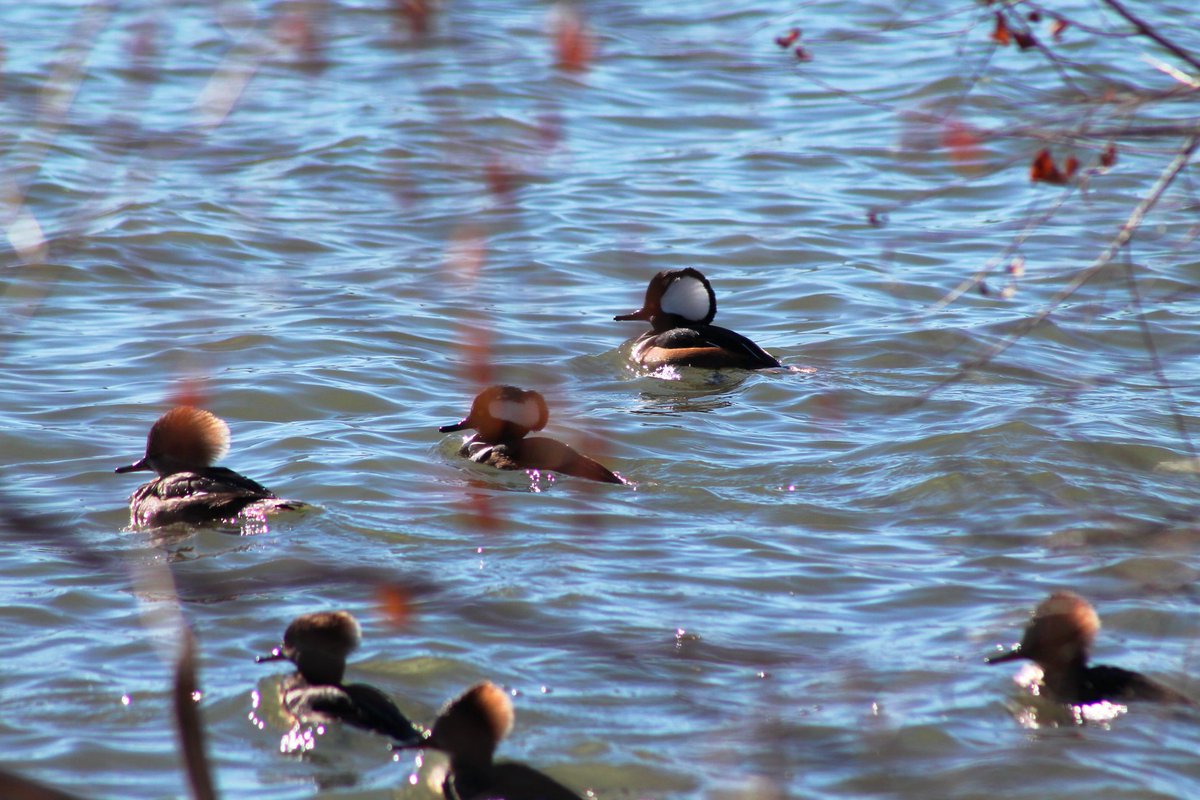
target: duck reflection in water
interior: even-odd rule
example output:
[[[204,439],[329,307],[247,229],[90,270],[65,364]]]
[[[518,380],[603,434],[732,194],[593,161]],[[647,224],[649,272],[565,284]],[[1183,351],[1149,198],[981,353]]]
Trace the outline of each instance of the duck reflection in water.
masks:
[[[444,433],[470,428],[478,431],[463,443],[458,454],[478,463],[505,470],[546,470],[597,481],[621,484],[626,482],[607,468],[563,443],[547,437],[528,437],[529,432],[542,430],[548,422],[548,408],[541,394],[506,385],[490,386],[475,397],[469,414],[459,422],[442,426],[438,429]]]
[[[993,664],[1028,658],[1037,668],[1017,678],[1033,694],[1054,702],[1076,707],[1075,719],[1079,721],[1106,721],[1125,711],[1121,704],[1131,700],[1194,705],[1190,698],[1139,673],[1114,666],[1089,665],[1090,650],[1100,626],[1099,616],[1087,601],[1075,593],[1062,591],[1052,594],[1036,608],[1020,643],[1005,652],[985,658],[986,663]]]
[[[158,477],[137,489],[130,498],[130,519],[133,526],[156,527],[180,523],[199,524],[233,520],[241,515],[248,518],[261,518],[270,513],[302,508],[305,504],[279,498],[264,486],[227,468],[211,466],[228,452],[230,441],[229,425],[210,412],[189,406],[178,406],[165,413],[154,423],[149,433],[144,457],[133,464],[116,468],[117,474],[152,469]]]
[[[421,742],[424,731],[406,718],[386,694],[370,685],[342,683],[347,657],[361,642],[361,629],[356,619],[346,611],[308,613],[298,617],[286,628],[282,644],[269,654],[255,659],[259,663],[288,660],[296,666],[296,672],[284,678],[279,687],[281,705],[294,722],[306,726],[340,722],[387,736],[402,745]]]
[[[501,688],[486,681],[472,687],[445,707],[435,721],[428,739],[416,746],[444,751],[450,758],[450,768],[441,788],[447,800],[581,800],[580,795],[535,769],[516,762],[494,762],[493,757],[498,744],[511,730],[515,718],[511,700]]]

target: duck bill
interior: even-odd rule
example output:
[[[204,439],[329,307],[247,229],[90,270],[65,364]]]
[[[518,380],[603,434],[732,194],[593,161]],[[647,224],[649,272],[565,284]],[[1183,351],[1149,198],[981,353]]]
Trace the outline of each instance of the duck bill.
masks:
[[[637,320],[648,321],[651,316],[651,312],[645,308],[626,314],[618,315],[613,318],[616,321],[626,321]]]
[[[151,470],[152,468],[147,462],[147,458],[143,458],[138,461],[129,465],[117,467],[114,471],[117,473],[124,473],[147,470]]]
[[[459,431],[471,427],[469,417],[466,417],[458,422],[441,426],[438,430],[443,433]]]
[[[1018,643],[1007,652],[991,656],[985,657],[985,663],[989,664],[995,664],[1022,659],[1026,657]]]
[[[269,655],[260,655],[255,658],[255,663],[263,663],[287,660],[287,656],[282,652],[282,648],[277,647],[273,649]]]

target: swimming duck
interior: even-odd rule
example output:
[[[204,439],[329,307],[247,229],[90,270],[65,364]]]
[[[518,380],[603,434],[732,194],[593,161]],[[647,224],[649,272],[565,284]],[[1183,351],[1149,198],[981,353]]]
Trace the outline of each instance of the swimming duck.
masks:
[[[347,657],[361,642],[361,629],[356,619],[346,611],[306,613],[296,618],[287,626],[281,646],[273,649],[269,655],[256,657],[256,663],[289,660],[296,666],[296,672],[284,678],[279,688],[282,707],[298,722],[308,725],[342,722],[387,736],[402,744],[422,742],[424,732],[405,717],[386,694],[370,685],[342,683]]]
[[[478,432],[464,442],[458,454],[475,462],[506,470],[547,470],[609,483],[625,483],[620,477],[592,459],[579,453],[568,445],[547,437],[527,437],[528,432],[542,430],[548,422],[548,409],[544,399],[538,392],[505,385],[487,387],[474,398],[469,415],[459,422],[441,426],[438,430],[444,433],[470,428]]]
[[[706,368],[736,368],[750,370],[782,367],[780,362],[749,339],[731,330],[711,324],[717,309],[715,294],[707,278],[694,268],[658,272],[649,282],[641,310],[613,317],[616,321],[637,320],[648,321],[652,327],[635,341],[630,356],[632,361],[647,369],[658,369],[665,366],[680,366]]]
[[[511,730],[515,718],[510,697],[495,684],[485,681],[472,687],[445,707],[436,719],[429,736],[421,746],[443,751],[450,757],[450,769],[441,789],[449,800],[581,800],[579,795],[551,778],[528,766],[514,762],[493,762],[494,753],[499,743]]]
[[[303,504],[279,498],[264,486],[227,468],[210,466],[228,452],[230,440],[229,428],[223,420],[207,411],[188,406],[178,406],[163,414],[154,424],[149,433],[144,457],[133,464],[116,468],[116,474],[151,469],[158,477],[137,489],[130,498],[130,525],[151,527],[182,523],[196,524],[231,519],[244,512],[267,513],[300,508]]]
[[[1104,701],[1120,702],[1134,700],[1192,704],[1191,699],[1136,672],[1107,665],[1088,666],[1090,650],[1100,626],[1098,614],[1085,599],[1070,591],[1060,591],[1052,594],[1036,608],[1020,642],[1007,652],[985,658],[986,663],[993,664],[1019,659],[1030,659],[1042,670],[1041,686],[1045,694],[1056,701],[1072,705],[1088,705]]]

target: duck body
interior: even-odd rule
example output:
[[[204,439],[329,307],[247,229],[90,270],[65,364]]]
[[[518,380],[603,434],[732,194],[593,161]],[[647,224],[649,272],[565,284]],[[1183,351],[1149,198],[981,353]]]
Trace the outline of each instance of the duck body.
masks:
[[[267,513],[298,508],[300,504],[279,498],[264,486],[227,468],[221,467],[206,467],[172,474],[154,480],[138,488],[130,497],[130,523],[135,526],[158,527],[179,523],[200,524],[211,521],[231,519],[246,511]]]
[[[337,723],[347,724],[388,737],[401,744],[412,744],[421,740],[422,732],[402,713],[385,693],[371,685],[357,683],[314,685],[298,672],[284,678],[279,687],[281,705],[296,722],[306,725]]]
[[[514,716],[511,701],[505,692],[491,682],[486,681],[471,688],[444,708],[434,722],[430,734],[422,745],[445,752],[450,758],[450,770],[441,788],[448,800],[581,800],[580,795],[533,768],[516,762],[494,762],[493,757],[497,746],[512,728]]]
[[[732,368],[752,370],[782,367],[780,362],[748,338],[734,331],[712,324],[717,308],[715,293],[705,275],[692,268],[659,272],[650,280],[641,309],[630,313],[613,317],[618,321],[638,320],[649,322],[652,328],[635,339],[629,358],[643,368],[654,370],[669,366],[715,369]]]
[[[670,366],[715,369],[733,368],[751,370],[781,367],[781,363],[748,338],[732,330],[714,325],[695,324],[684,327],[676,327],[661,331],[653,329],[644,333],[634,341],[630,359],[646,369],[655,370]]]
[[[153,425],[149,433],[144,457],[132,464],[116,468],[115,472],[154,471],[158,477],[135,490],[129,501],[131,526],[157,527],[181,523],[194,525],[230,520],[244,513],[263,514],[302,508],[304,504],[281,499],[264,486],[230,469],[212,464],[228,452],[230,438],[228,424],[209,412],[189,406],[177,406],[161,416]]]
[[[1101,702],[1147,701],[1151,702],[1192,704],[1191,699],[1135,671],[1107,665],[1078,667],[1057,673],[1047,673],[1043,667],[1042,685],[1049,696],[1061,702],[1073,705],[1088,705]]]
[[[448,800],[581,800],[580,795],[546,775],[526,765],[514,762],[499,762],[480,769],[470,768],[459,765],[457,769],[452,761],[450,774],[443,783],[443,792]]]
[[[461,445],[458,454],[474,462],[505,470],[546,470],[603,482],[623,484],[624,480],[595,460],[552,438],[527,435],[532,431],[542,430],[548,421],[548,410],[544,399],[538,392],[525,390],[512,386],[492,386],[480,392],[473,401],[470,413],[463,420],[438,428],[443,433],[471,428],[477,431]]]
[[[621,478],[598,462],[580,453],[564,443],[548,437],[527,437],[498,442],[487,442],[477,434],[465,442],[459,451],[459,455],[481,464],[504,470],[546,470],[598,481],[619,484],[623,483]]]
[[[317,725],[333,722],[345,723],[386,736],[401,744],[412,745],[424,740],[424,731],[408,719],[384,692],[365,684],[346,684],[343,679],[347,656],[361,643],[360,625],[348,611],[308,613],[295,618],[285,631],[283,643],[269,654],[255,659],[259,663],[287,660],[296,665],[296,671],[283,679],[279,685],[280,705],[298,724]]]
[[[1063,704],[1083,706],[1104,702],[1145,701],[1194,705],[1192,699],[1137,672],[1107,665],[1089,665],[1091,647],[1100,628],[1100,620],[1094,608],[1083,598],[1073,592],[1061,591],[1052,594],[1036,608],[1020,642],[1007,651],[984,659],[986,663],[993,664],[1022,659],[1033,661],[1041,671],[1037,692]]]

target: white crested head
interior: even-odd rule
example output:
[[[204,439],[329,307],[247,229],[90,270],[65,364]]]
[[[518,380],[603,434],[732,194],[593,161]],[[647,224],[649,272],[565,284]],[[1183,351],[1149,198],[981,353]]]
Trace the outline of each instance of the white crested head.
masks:
[[[693,269],[683,270],[672,279],[663,292],[659,305],[663,313],[677,316],[690,322],[710,322],[715,313],[715,297],[709,284],[699,272]]]
[[[474,428],[482,441],[495,443],[521,438],[530,432],[543,429],[548,422],[549,414],[544,398],[537,392],[512,386],[490,386],[475,397],[469,415],[460,422],[440,427],[441,432],[457,431],[466,428]]]
[[[488,413],[495,419],[514,424],[529,430],[539,429],[539,422],[542,416],[542,409],[534,397],[527,396],[517,401],[505,399],[494,399],[488,405]]]

